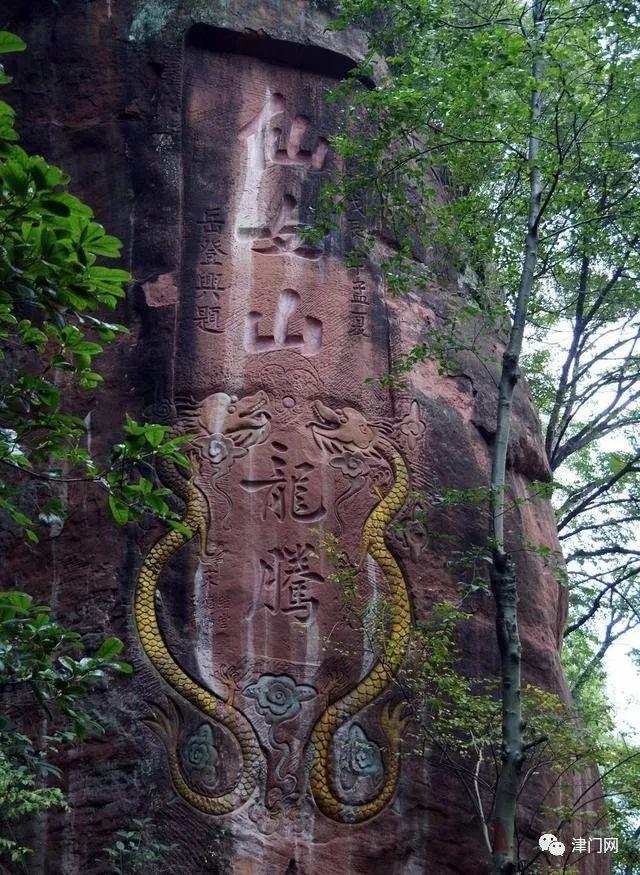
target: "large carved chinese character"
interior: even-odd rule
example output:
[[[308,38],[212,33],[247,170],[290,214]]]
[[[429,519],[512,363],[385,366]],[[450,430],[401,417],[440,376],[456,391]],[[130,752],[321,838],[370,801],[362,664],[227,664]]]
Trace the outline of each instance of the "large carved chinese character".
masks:
[[[282,94],[269,92],[260,112],[239,130],[239,138],[246,143],[247,152],[245,185],[236,235],[239,240],[251,241],[253,251],[268,255],[288,254],[307,259],[317,259],[322,255],[322,250],[306,242],[301,235],[302,223],[298,216],[298,200],[291,190],[273,188],[274,183],[264,185],[269,167],[292,167],[304,173],[323,170],[329,146],[325,137],[319,136],[313,150],[306,149],[301,145],[313,127],[309,118],[301,114],[291,117],[287,110],[287,102]],[[259,218],[259,223],[246,221],[249,216]],[[283,142],[285,120],[289,132]],[[270,202],[276,203],[275,212]],[[276,126],[274,119],[281,119]]]
[[[276,311],[273,318],[273,332],[269,335],[263,335],[259,333],[259,325],[262,318],[262,313],[257,311],[251,311],[246,318],[245,345],[248,352],[265,352],[277,349],[293,348],[300,349],[303,354],[307,356],[317,355],[320,350],[322,342],[322,321],[312,316],[305,316],[301,333],[292,332],[289,327],[289,323],[300,306],[300,295],[292,289],[286,289],[280,295]]]
[[[307,497],[309,480],[315,466],[307,462],[298,463],[288,472],[286,468],[288,447],[285,443],[273,442],[272,446],[275,451],[271,458],[273,469],[273,475],[264,479],[246,480],[241,481],[242,488],[249,492],[263,493],[262,520],[271,512],[280,522],[289,516],[292,520],[310,523],[317,522],[327,514],[321,498],[315,509],[309,506]]]
[[[286,99],[282,94],[269,92],[261,111],[239,131],[239,136],[250,143],[249,148],[256,151],[251,156],[256,158],[263,169],[269,162],[319,170],[323,167],[329,146],[325,137],[319,137],[316,146],[312,151],[302,148],[301,144],[305,134],[311,126],[309,118],[303,115],[297,115],[289,121],[290,131],[283,149],[280,145],[280,140],[283,133],[282,127],[271,124],[274,119],[286,115]]]
[[[255,227],[242,226],[238,228],[237,234],[240,239],[251,241],[253,251],[267,255],[278,255],[289,254],[308,259],[318,259],[322,253],[321,249],[308,243],[302,236],[303,223],[299,219],[297,213],[297,201],[294,196],[285,193],[278,211],[269,224]]]
[[[314,584],[325,583],[322,575],[311,570],[310,564],[314,548],[312,544],[297,544],[293,547],[277,548],[270,550],[268,559],[260,559],[260,584],[264,591],[265,607],[274,614],[281,612],[294,618],[303,624],[308,624],[317,606],[317,600],[312,594]]]

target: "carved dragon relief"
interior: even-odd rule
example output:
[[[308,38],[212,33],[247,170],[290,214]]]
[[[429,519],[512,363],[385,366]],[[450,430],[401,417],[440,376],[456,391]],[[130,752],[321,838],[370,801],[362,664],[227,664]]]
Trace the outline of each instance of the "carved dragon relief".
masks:
[[[151,726],[160,735],[167,748],[171,777],[178,793],[192,805],[207,814],[221,815],[232,812],[248,800],[258,784],[263,768],[263,757],[256,734],[249,720],[230,702],[226,702],[190,677],[173,658],[160,629],[156,607],[156,595],[160,576],[167,562],[196,536],[204,546],[209,516],[206,498],[194,482],[194,474],[187,478],[170,463],[161,459],[159,473],[162,478],[185,503],[184,522],[192,534],[172,530],[160,538],[145,557],[139,573],[134,609],[141,644],[151,663],[172,689],[212,721],[225,727],[238,743],[241,759],[241,765],[232,787],[221,793],[206,794],[193,789],[183,767],[178,748],[180,713],[173,705],[170,714],[158,708]],[[186,415],[187,424],[195,418],[208,433],[197,445],[201,455],[208,453],[213,464],[232,464],[234,458],[247,453],[250,447],[264,440],[269,432],[269,419],[265,409],[267,400],[265,393],[261,392],[241,400],[222,393],[216,393]]]
[[[256,719],[268,722],[270,734],[284,752],[279,726],[299,713],[304,701],[315,697],[318,691],[290,676],[256,676],[244,690],[247,714],[234,704],[233,694],[226,701],[186,673],[172,655],[161,629],[156,610],[156,595],[165,566],[188,542],[199,538],[202,561],[206,563],[206,543],[212,523],[206,492],[218,489],[216,480],[229,471],[236,461],[269,438],[272,417],[268,395],[261,391],[239,399],[219,391],[198,404],[188,401],[182,403],[176,432],[198,433],[192,443],[193,471],[188,477],[164,460],[159,463],[159,475],[185,503],[183,521],[192,534],[172,531],[162,536],[146,555],[140,570],[135,600],[135,615],[141,644],[149,660],[179,700],[168,709],[155,707],[155,720],[147,722],[166,744],[172,782],[180,796],[200,811],[214,815],[230,814],[244,805],[263,782],[267,752],[262,749]],[[326,816],[341,823],[358,823],[374,817],[393,799],[399,776],[399,753],[404,723],[403,706],[383,705],[378,716],[386,742],[381,752],[354,718],[384,695],[407,654],[412,620],[409,594],[403,573],[385,542],[385,530],[407,503],[409,479],[406,463],[390,437],[391,429],[383,423],[372,423],[354,407],[332,408],[319,401],[312,402],[313,417],[306,425],[328,464],[342,473],[349,485],[336,501],[345,501],[363,486],[365,477],[377,468],[386,470],[380,481],[384,491],[376,488],[377,502],[364,521],[360,545],[360,565],[369,555],[384,576],[390,596],[391,618],[385,653],[351,691],[329,704],[315,721],[309,743],[309,786],[317,807]],[[220,753],[213,743],[220,725],[234,738],[241,761],[231,785],[220,790]],[[181,699],[188,703],[209,722],[199,722],[197,731],[184,738]],[[368,779],[371,792],[365,802],[352,802],[348,791]],[[297,695],[296,708],[273,697],[290,689]],[[334,775],[335,751],[346,772],[339,778]]]
[[[378,660],[353,690],[329,706],[322,714],[314,727],[311,739],[313,757],[310,774],[310,782],[315,801],[322,812],[333,819],[348,822],[360,822],[374,817],[390,802],[395,792],[399,775],[399,751],[405,720],[403,703],[391,710],[387,703],[383,707],[380,720],[387,742],[387,760],[384,781],[374,798],[362,804],[344,804],[332,774],[330,753],[338,730],[384,693],[405,658],[409,643],[412,619],[408,588],[401,569],[385,543],[385,530],[402,508],[408,496],[409,480],[407,468],[401,455],[386,438],[370,425],[360,412],[352,408],[333,409],[318,401],[312,405],[318,421],[309,424],[316,442],[326,450],[335,453],[345,449],[366,456],[386,458],[392,466],[394,481],[388,493],[381,497],[365,521],[362,534],[360,565],[368,554],[376,562],[386,579],[389,590],[392,613],[384,661]]]

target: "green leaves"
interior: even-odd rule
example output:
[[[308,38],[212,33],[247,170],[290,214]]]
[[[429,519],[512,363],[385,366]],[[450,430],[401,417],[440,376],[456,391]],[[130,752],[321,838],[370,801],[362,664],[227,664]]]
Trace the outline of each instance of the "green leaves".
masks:
[[[72,717],[73,729],[82,734],[89,719],[88,715],[77,708],[76,701],[87,692],[85,687],[103,679],[110,670],[120,671],[123,664],[114,662],[113,657],[121,653],[123,646],[120,640],[112,637],[105,640],[93,657],[75,658],[74,654],[82,649],[81,637],[76,633],[68,631],[51,619],[49,607],[35,603],[30,595],[21,592],[10,591],[0,593],[0,687],[10,684],[28,684],[35,694],[39,703],[49,710],[56,708],[64,715]]]
[[[39,739],[37,753],[30,737],[22,732],[19,725],[5,718],[0,718],[0,805],[3,815],[3,823],[25,817],[33,817],[52,807],[66,807],[66,800],[60,789],[42,786],[42,776],[60,776],[60,770],[48,761],[63,745],[74,744],[90,730],[102,730],[84,704],[84,699],[94,686],[104,683],[111,673],[132,674],[131,665],[113,660],[122,652],[123,644],[117,637],[106,638],[93,656],[84,656],[81,635],[67,630],[52,619],[48,606],[37,604],[29,594],[16,591],[0,592],[0,690],[22,688],[28,704],[24,722],[26,730],[37,724],[33,711],[41,708],[45,716],[60,727],[52,734]],[[9,839],[0,837],[0,857],[5,855],[15,862],[23,860],[30,850]],[[13,707],[14,718],[19,719],[19,710]]]
[[[60,414],[60,372],[67,373],[67,389],[75,383],[84,389],[94,389],[103,379],[93,368],[93,359],[102,352],[104,343],[114,339],[121,328],[88,315],[105,306],[112,308],[124,294],[123,284],[129,277],[125,271],[95,265],[98,254],[113,257],[119,253],[119,243],[91,219],[92,210],[65,190],[69,177],[40,157],[32,157],[15,145],[7,129],[14,123],[11,111],[3,109],[0,133],[6,143],[0,161],[0,181],[4,196],[0,203],[0,340],[11,345],[21,345],[41,355],[41,374],[15,367],[6,371],[0,398],[0,424],[6,431],[0,433],[0,460],[16,454],[2,435],[13,432],[21,435],[21,467],[34,470],[47,453],[53,453],[58,460],[76,461],[79,457],[78,440],[82,433],[75,420]]]
[[[10,32],[6,31],[0,30],[0,54],[14,53],[23,51],[27,46],[20,37]],[[12,130],[12,124],[7,124],[6,114],[0,108],[0,148],[2,145],[2,140],[9,141],[17,139]],[[0,64],[0,85],[6,84],[12,81],[10,76],[6,75],[2,64]]]
[[[172,509],[166,499],[171,493],[169,489],[156,486],[150,478],[142,475],[139,471],[160,456],[172,464],[188,469],[190,465],[188,458],[179,451],[190,440],[190,436],[171,437],[171,427],[152,423],[139,423],[127,415],[125,421],[125,441],[114,447],[108,470],[103,474],[101,480],[109,492],[109,505],[115,521],[120,525],[137,520],[145,513],[151,513],[164,520],[175,530],[190,537],[191,533]]]
[[[113,494],[108,496],[108,503],[114,519],[121,526],[126,524],[129,519],[129,510],[126,504],[117,498]]]
[[[86,250],[96,255],[100,255],[115,259],[119,256],[122,244],[117,238],[106,234],[102,226],[94,222],[90,222],[82,227],[79,240],[84,244]]]
[[[189,467],[188,459],[179,451],[186,441],[172,436],[167,425],[139,424],[127,416],[122,441],[110,453],[94,457],[90,430],[95,391],[103,380],[96,364],[105,347],[126,330],[104,316],[124,298],[129,272],[107,263],[120,257],[121,243],[94,220],[92,209],[70,193],[68,175],[39,156],[31,156],[18,146],[12,108],[0,100],[0,452],[0,511],[9,537],[20,535],[35,546],[42,528],[62,529],[68,500],[73,505],[76,480],[91,484],[106,495],[113,518],[121,526],[151,512],[190,538],[191,534],[167,502],[171,490],[157,486],[152,466],[159,455],[172,464]],[[51,617],[49,609],[22,592],[0,592],[0,688],[23,689],[16,702],[29,702],[24,729],[38,725],[33,712],[40,708],[57,728],[53,734],[38,739],[38,750],[18,726],[0,717],[0,807],[4,820],[35,816],[48,809],[67,805],[61,790],[41,786],[41,778],[61,774],[48,760],[63,745],[74,744],[90,731],[103,731],[85,703],[89,692],[116,674],[131,675],[132,665],[119,661],[124,646],[118,638],[109,637],[87,654],[81,636],[64,628]],[[30,850],[0,836],[0,855],[21,863]],[[0,53],[21,51],[25,44],[16,36],[0,30]],[[0,68],[0,84],[10,81]]]
[[[108,870],[119,875],[127,875],[134,872],[141,872],[152,867],[155,871],[160,871],[160,867],[166,868],[165,857],[178,846],[174,844],[169,845],[158,841],[152,836],[152,820],[148,818],[132,819],[128,829],[118,830],[115,834],[113,846],[104,850],[108,861]]]
[[[40,198],[40,206],[46,211],[58,216],[68,218],[71,214],[71,210],[68,204],[61,199],[57,199],[53,197],[46,198]]]
[[[0,508],[9,513],[15,527],[21,528],[28,541],[38,543],[37,525],[50,518],[64,524],[64,507],[51,517],[46,508],[37,508],[32,520],[19,505],[20,488],[4,475],[12,469],[46,482],[85,479],[106,491],[112,515],[119,526],[138,519],[145,513],[155,514],[188,533],[166,501],[169,491],[155,486],[150,470],[158,453],[177,465],[188,467],[189,461],[178,451],[183,442],[170,437],[166,425],[138,424],[128,417],[123,444],[117,445],[108,459],[94,459],[85,444],[87,421],[66,412],[67,399],[77,390],[94,391],[104,382],[96,362],[106,346],[126,331],[122,326],[103,317],[123,299],[130,273],[102,262],[120,257],[121,243],[93,219],[92,209],[70,193],[68,176],[39,156],[30,156],[16,144],[13,110],[0,101],[0,343],[13,354],[4,361],[0,403]],[[2,31],[2,51],[17,51],[25,46],[20,39]]]
[[[7,31],[0,30],[0,54],[20,52],[26,50],[26,43],[17,35]]]
[[[97,659],[108,659],[120,653],[123,648],[123,644],[121,640],[114,637],[110,637],[105,640],[97,651],[96,656]]]
[[[0,165],[0,178],[4,184],[4,194],[9,196],[14,195],[20,198],[25,198],[29,190],[29,179],[20,162],[16,160],[7,160]]]
[[[9,591],[10,592],[0,592],[0,624],[14,619],[19,616],[24,616],[29,614],[33,606],[33,600],[31,596],[25,593]],[[43,607],[41,613],[48,613],[49,608]]]
[[[335,28],[358,24],[367,29],[369,51],[364,65],[378,64],[375,87],[363,88],[355,78],[333,89],[332,101],[343,121],[331,143],[344,162],[320,198],[316,234],[342,222],[363,222],[353,251],[378,252],[376,238],[383,237],[393,252],[383,265],[389,289],[434,310],[421,329],[417,344],[397,358],[383,385],[397,386],[403,374],[426,360],[435,361],[441,374],[465,373],[470,352],[493,375],[505,364],[495,448],[506,448],[511,386],[520,381],[516,366],[525,324],[530,347],[523,362],[531,392],[548,422],[546,448],[551,468],[566,465],[554,493],[561,498],[560,534],[569,548],[573,608],[587,622],[602,607],[610,612],[605,626],[616,635],[638,623],[638,449],[636,433],[640,417],[640,246],[640,22],[632,4],[549,2],[491,4],[453,0],[340,0]],[[526,717],[545,737],[546,759],[570,769],[574,734],[584,754],[589,740],[572,731],[570,711],[546,692],[527,690]],[[494,453],[494,540],[485,537],[476,553],[465,549],[475,571],[466,595],[482,598],[483,580],[476,572],[502,543],[504,479],[505,456]],[[516,815],[503,790],[521,781],[514,755],[520,722],[513,718],[503,741],[504,777],[493,796],[493,811]],[[514,674],[519,661],[514,645],[503,678],[505,712],[517,718]],[[462,689],[453,710],[439,689],[436,706],[462,722],[467,697]],[[559,577],[554,550],[524,542],[518,547],[534,553]],[[443,492],[431,500],[482,505],[485,497]],[[513,504],[544,494],[539,486]],[[507,356],[495,334],[509,336]],[[485,771],[480,743],[477,777]],[[451,289],[452,266],[457,271],[458,289]],[[500,740],[491,726],[484,739]],[[428,672],[438,670],[427,653]],[[530,267],[522,256],[526,240]],[[507,636],[518,628],[509,620]],[[604,440],[598,453],[588,450]]]

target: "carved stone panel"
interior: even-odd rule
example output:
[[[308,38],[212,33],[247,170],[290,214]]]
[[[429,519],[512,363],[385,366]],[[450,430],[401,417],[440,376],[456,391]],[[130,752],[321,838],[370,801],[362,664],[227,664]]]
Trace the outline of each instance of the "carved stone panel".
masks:
[[[306,371],[294,358],[278,393],[268,391],[279,374],[274,364],[265,370],[265,388],[241,398],[217,391],[200,402],[183,399],[178,403],[176,431],[189,434],[194,473],[188,478],[164,463],[159,472],[185,502],[188,532],[166,534],[147,556],[140,572],[135,611],[144,650],[169,687],[170,710],[156,707],[154,727],[166,743],[176,790],[196,808],[212,814],[231,814],[259,791],[251,810],[262,819],[291,806],[300,818],[300,804],[314,802],[328,818],[347,824],[373,818],[391,801],[397,789],[399,748],[403,723],[401,706],[392,711],[385,695],[407,651],[411,616],[407,581],[385,542],[386,529],[408,500],[408,469],[384,422],[372,423],[357,408],[332,406],[304,396],[299,388]],[[340,549],[358,571],[360,598],[372,608],[383,595],[392,617],[390,647],[385,662],[371,647],[365,629],[351,624],[323,546],[328,534],[340,534]],[[193,724],[193,711],[201,712],[200,725],[186,732],[183,715],[185,702]],[[222,779],[223,766],[234,760],[237,770],[228,787]],[[190,562],[180,564],[180,555],[198,539]],[[370,738],[361,720],[371,723],[379,741]],[[176,574],[171,565],[180,567],[180,585],[176,587]],[[228,748],[236,741],[239,757]]]
[[[73,192],[93,206],[100,222],[124,240],[123,263],[136,279],[118,316],[130,329],[103,362],[104,384],[89,397],[92,448],[106,458],[125,410],[189,435],[193,475],[159,461],[158,476],[175,493],[185,526],[175,531],[152,521],[120,528],[109,524],[102,500],[79,483],[68,483],[69,523],[34,549],[7,556],[6,583],[25,588],[73,630],[120,636],[135,674],[101,687],[92,701],[107,732],[59,755],[70,806],[31,820],[29,872],[56,875],[101,872],[117,834],[138,818],[150,818],[149,838],[167,846],[160,870],[245,875],[416,875],[428,872],[480,872],[482,837],[472,798],[457,770],[428,757],[404,716],[396,681],[411,624],[427,618],[434,603],[459,601],[457,559],[487,538],[483,515],[437,500],[449,490],[481,489],[488,481],[496,389],[482,357],[462,357],[459,375],[440,374],[433,361],[417,365],[401,388],[377,383],[393,359],[408,353],[466,293],[453,268],[434,263],[433,282],[405,297],[386,300],[373,265],[347,266],[346,250],[362,239],[362,216],[350,214],[322,240],[310,242],[304,234],[319,190],[338,160],[331,144],[335,108],[324,95],[366,49],[364,34],[328,30],[333,3],[303,0],[215,0],[34,3],[4,0],[2,26],[23,36],[30,50],[9,59],[21,140],[27,152],[44,155],[71,174]],[[552,509],[543,501],[517,500],[506,526],[523,587],[519,610],[526,682],[568,697],[557,654],[567,600],[532,543],[558,549]],[[321,540],[331,534],[357,568],[358,614],[386,599],[394,630],[389,658],[380,665],[368,633],[344,605]],[[548,476],[537,418],[521,384],[516,389],[510,444],[510,488],[526,499],[529,482]],[[497,662],[492,601],[477,595],[473,618],[460,630],[461,668],[468,677],[494,677]],[[519,837],[526,857],[549,825],[538,815]],[[536,775],[550,808],[566,803],[552,776]],[[609,858],[593,854],[577,865],[585,875],[603,875]],[[595,785],[587,773],[575,787],[575,799]],[[529,784],[520,799],[526,811],[536,802]]]
[[[346,824],[372,819],[392,801],[398,785],[398,754],[404,719],[385,697],[406,651],[411,620],[407,582],[385,542],[386,528],[408,500],[408,470],[384,411],[388,399],[364,380],[388,365],[374,316],[384,308],[375,274],[369,267],[347,268],[340,234],[311,245],[304,237],[314,199],[335,158],[330,148],[331,113],[323,98],[331,78],[249,56],[211,50],[202,41],[186,47],[183,96],[182,260],[178,293],[172,422],[177,433],[190,434],[191,477],[163,462],[158,474],[185,503],[184,529],[166,534],[147,554],[139,575],[135,612],[143,650],[167,685],[168,705],[156,702],[153,726],[166,745],[174,787],[188,804],[206,814],[231,815],[251,800],[251,818],[264,829],[283,810],[295,807],[295,820],[303,824],[305,807],[315,806],[329,819]],[[325,537],[338,535],[347,559],[356,566],[365,605],[383,595],[393,601],[394,657],[383,666],[362,629],[350,622],[324,548]]]
[[[178,312],[179,341],[175,361],[175,389],[201,398],[215,386],[242,391],[247,371],[260,371],[260,357],[271,352],[296,351],[303,361],[313,361],[325,391],[339,396],[355,392],[362,401],[364,381],[372,373],[382,373],[387,364],[379,344],[372,342],[386,332],[378,280],[369,267],[347,268],[344,262],[342,237],[335,234],[313,245],[304,238],[303,228],[312,221],[315,198],[337,159],[327,140],[333,128],[332,110],[323,97],[333,83],[330,77],[253,57],[206,49],[201,42],[186,47],[183,98],[182,262]]]

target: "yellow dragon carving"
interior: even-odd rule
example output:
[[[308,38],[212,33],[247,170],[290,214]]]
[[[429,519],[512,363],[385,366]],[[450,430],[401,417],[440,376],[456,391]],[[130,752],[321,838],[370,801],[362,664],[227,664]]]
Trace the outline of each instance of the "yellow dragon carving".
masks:
[[[312,755],[310,782],[316,804],[325,815],[337,821],[359,823],[375,816],[393,799],[399,775],[399,751],[405,720],[402,715],[402,703],[392,711],[388,705],[384,706],[381,716],[381,725],[387,741],[387,758],[384,782],[375,798],[361,804],[351,804],[341,801],[331,773],[331,750],[337,730],[385,691],[404,659],[409,644],[411,625],[411,608],[407,586],[400,568],[385,544],[385,529],[402,508],[407,498],[409,481],[407,468],[401,455],[382,438],[377,433],[360,412],[352,408],[333,410],[319,402],[314,402],[314,411],[320,422],[309,423],[317,444],[331,453],[346,450],[380,453],[388,458],[393,468],[394,482],[390,490],[371,511],[364,524],[361,546],[361,565],[367,552],[380,567],[388,584],[392,614],[389,638],[383,660],[378,660],[356,688],[329,706],[317,721],[311,737]]]
[[[160,476],[185,503],[184,523],[191,531],[190,535],[172,530],[160,538],[147,555],[139,571],[134,610],[140,641],[147,656],[157,671],[174,690],[208,717],[227,728],[237,743],[241,757],[241,766],[233,786],[219,795],[208,795],[192,790],[184,776],[177,749],[176,717],[156,708],[155,719],[148,723],[163,740],[167,748],[171,776],[178,793],[196,808],[208,814],[220,815],[232,812],[247,801],[258,783],[263,767],[263,756],[253,727],[240,711],[192,679],[173,659],[163,638],[156,613],[156,593],[162,571],[168,561],[197,535],[204,545],[209,519],[208,505],[205,498],[193,481],[193,476],[186,478],[170,463],[159,458]],[[266,439],[269,431],[269,419],[264,410],[268,398],[263,391],[239,400],[222,393],[213,394],[198,406],[199,424],[207,433],[204,445],[212,453],[220,453],[221,440],[228,441],[230,455],[244,455],[249,447]]]

